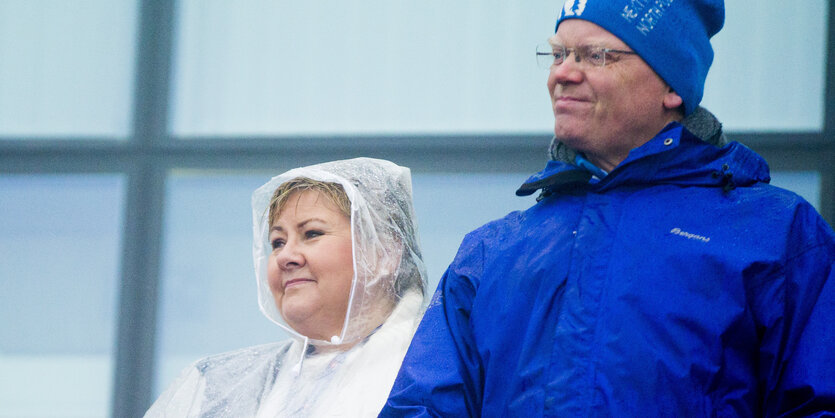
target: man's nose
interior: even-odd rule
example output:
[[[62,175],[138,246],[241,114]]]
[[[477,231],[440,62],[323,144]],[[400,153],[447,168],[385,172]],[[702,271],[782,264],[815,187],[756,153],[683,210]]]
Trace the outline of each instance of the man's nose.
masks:
[[[582,63],[575,51],[570,51],[561,64],[552,66],[550,70],[550,78],[556,83],[560,84],[581,82],[583,78]]]

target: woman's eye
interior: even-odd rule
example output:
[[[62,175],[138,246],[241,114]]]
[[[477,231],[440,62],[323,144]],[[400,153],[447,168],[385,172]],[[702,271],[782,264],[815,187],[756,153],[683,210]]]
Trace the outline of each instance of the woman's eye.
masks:
[[[323,232],[318,230],[309,230],[305,232],[305,237],[308,238],[314,238],[323,235]]]
[[[283,247],[284,243],[284,240],[282,239],[275,239],[271,241],[271,246],[273,250]]]

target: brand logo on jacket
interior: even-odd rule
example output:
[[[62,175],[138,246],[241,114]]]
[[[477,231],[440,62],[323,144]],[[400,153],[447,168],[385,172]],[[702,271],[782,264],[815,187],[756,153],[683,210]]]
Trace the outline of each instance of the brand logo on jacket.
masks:
[[[443,304],[443,293],[442,289],[439,288],[433,295],[426,309],[428,310],[435,307],[440,306]]]
[[[703,235],[694,234],[684,231],[679,228],[673,228],[670,232],[671,234],[683,237],[688,239],[700,241],[706,243],[710,241],[710,237],[701,236]]]

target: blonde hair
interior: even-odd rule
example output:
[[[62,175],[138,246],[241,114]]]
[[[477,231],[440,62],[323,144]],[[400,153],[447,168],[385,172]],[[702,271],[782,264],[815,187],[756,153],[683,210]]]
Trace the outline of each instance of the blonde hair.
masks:
[[[315,180],[304,177],[297,177],[282,184],[276,189],[271,199],[269,207],[269,224],[271,227],[282,211],[287,202],[292,195],[297,192],[310,191],[317,191],[330,200],[340,211],[344,215],[350,219],[351,215],[351,203],[346,193],[340,184]]]

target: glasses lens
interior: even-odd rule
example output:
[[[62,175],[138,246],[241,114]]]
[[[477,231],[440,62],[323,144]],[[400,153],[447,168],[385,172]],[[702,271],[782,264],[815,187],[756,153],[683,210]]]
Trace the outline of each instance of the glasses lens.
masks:
[[[539,67],[543,69],[549,69],[554,63],[555,57],[552,46],[549,44],[541,44],[537,45],[536,54],[537,62]]]
[[[606,59],[606,49],[603,47],[590,47],[583,51],[583,59],[593,66],[601,67],[605,65]]]

